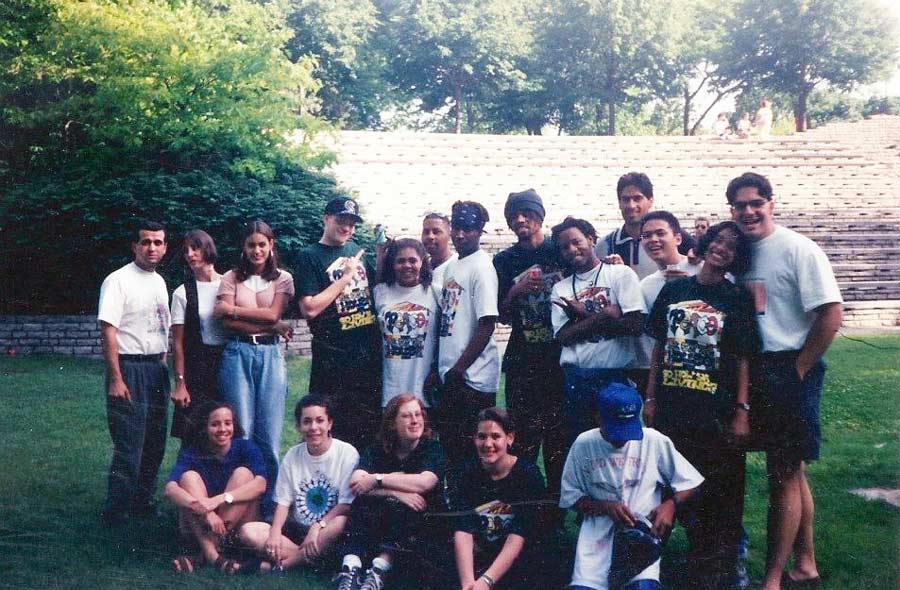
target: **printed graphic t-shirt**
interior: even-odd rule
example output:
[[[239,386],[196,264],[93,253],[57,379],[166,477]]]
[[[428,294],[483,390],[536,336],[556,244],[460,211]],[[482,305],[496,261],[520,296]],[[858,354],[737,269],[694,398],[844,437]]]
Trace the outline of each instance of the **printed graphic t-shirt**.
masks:
[[[332,439],[331,447],[323,455],[315,456],[310,454],[305,442],[295,446],[288,450],[282,461],[275,488],[274,499],[277,504],[290,507],[290,518],[298,525],[307,528],[318,522],[333,508],[338,504],[351,504],[355,498],[350,488],[350,478],[359,460],[359,454],[352,445],[337,439]]]
[[[581,301],[590,313],[599,313],[602,308],[609,305],[619,305],[623,314],[636,311],[644,312],[644,305],[637,276],[628,266],[601,264],[589,271],[565,278],[555,284],[552,291],[552,300],[558,300],[562,297]],[[560,363],[565,366],[593,369],[614,369],[627,367],[634,360],[634,338],[630,336],[605,339],[598,336],[562,348]],[[568,321],[567,315],[557,304],[550,310],[555,336]]]
[[[550,239],[546,239],[537,249],[525,248],[517,244],[498,253],[493,260],[499,283],[498,304],[504,300],[512,287],[533,272],[543,279],[545,287],[542,292],[521,297],[514,302],[514,311],[510,318],[503,318],[511,324],[512,329],[504,358],[504,370],[526,363],[558,364],[560,347],[553,334],[550,297],[553,285],[563,278],[563,264],[559,257],[557,249]]]
[[[646,517],[661,503],[664,486],[678,492],[695,488],[702,483],[703,477],[676,449],[670,438],[651,428],[643,428],[643,440],[626,442],[621,448],[615,448],[603,438],[598,428],[581,433],[572,446],[567,457],[561,482],[560,508],[572,508],[582,496],[588,496],[593,499],[623,502],[634,514]],[[604,590],[608,589],[608,575],[611,561],[614,526],[609,516],[587,516],[582,521],[577,541],[575,562],[571,584]],[[659,560],[637,575],[638,579],[659,580]]]
[[[509,534],[516,534],[528,540],[534,536],[537,522],[537,502],[543,498],[545,487],[543,477],[536,466],[523,457],[519,457],[508,475],[500,480],[494,481],[481,466],[478,461],[468,462],[451,484],[450,510],[466,513],[458,517],[454,525],[455,530],[473,534],[478,549],[494,554],[498,553]]]
[[[118,353],[146,355],[165,353],[168,348],[168,337],[170,322],[169,299],[164,279],[155,272],[145,271],[133,262],[109,274],[101,285],[98,313],[98,319],[117,328]]]
[[[383,372],[382,406],[386,405],[390,399],[401,393],[411,393],[421,400],[424,406],[429,406],[423,395],[424,383],[433,365],[439,317],[438,292],[431,286],[403,287],[397,284],[389,285],[383,283],[376,286],[374,291],[376,311],[381,331],[382,342]]]
[[[703,285],[694,277],[676,280],[665,285],[657,298],[648,318],[647,333],[657,341],[665,343],[657,395],[657,426],[662,430],[678,429],[711,431],[717,429],[717,421],[728,417],[734,400],[738,358],[752,356],[759,348],[759,338],[751,299],[746,290],[725,280],[715,285]]]
[[[842,302],[841,294],[831,266],[826,255],[818,245],[807,237],[781,226],[776,226],[775,231],[767,237],[754,243],[751,269],[741,277],[740,281],[754,297],[764,352],[799,350],[803,347],[814,320],[813,310],[824,304]]]
[[[377,340],[376,320],[369,279],[375,276],[375,270],[368,258],[364,258],[363,263],[358,266],[356,275],[334,302],[308,324],[315,343],[320,346],[319,351],[327,348],[332,354],[344,357],[345,362],[363,355],[374,354],[374,344]],[[319,243],[313,244],[301,250],[296,272],[298,297],[315,296],[342,276],[342,269],[345,259],[357,255],[361,248],[354,242],[350,241],[342,246],[329,246]]]
[[[474,336],[480,318],[499,316],[497,305],[498,280],[489,255],[481,249],[448,265],[444,275],[444,283],[441,295],[441,318],[439,330],[439,371],[441,378],[457,361]],[[492,337],[480,355],[465,372],[465,380],[469,386],[483,393],[495,393],[499,386],[499,356],[496,343]]]

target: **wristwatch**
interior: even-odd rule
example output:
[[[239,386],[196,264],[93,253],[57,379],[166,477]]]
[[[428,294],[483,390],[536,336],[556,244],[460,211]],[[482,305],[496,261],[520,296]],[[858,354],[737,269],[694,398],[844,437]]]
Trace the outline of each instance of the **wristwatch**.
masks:
[[[327,521],[323,520],[318,521],[318,523],[317,523],[320,527],[321,529],[325,529],[327,526]]]
[[[743,409],[745,411],[749,412],[750,410],[750,404],[748,403],[744,403],[736,402],[735,404],[735,408],[739,409]]]
[[[180,374],[176,374],[175,377],[176,381],[184,381],[185,378],[184,375]]]
[[[224,498],[225,503],[231,505],[234,501],[234,497],[231,493],[227,492],[225,492],[223,496]]]
[[[383,474],[375,474],[376,488],[382,488],[383,484]]]

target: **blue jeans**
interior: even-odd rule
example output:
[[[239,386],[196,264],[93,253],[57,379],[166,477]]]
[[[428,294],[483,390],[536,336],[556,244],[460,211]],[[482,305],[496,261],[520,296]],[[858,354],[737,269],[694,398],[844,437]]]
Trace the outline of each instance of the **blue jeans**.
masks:
[[[564,366],[565,378],[565,395],[563,403],[563,416],[569,434],[567,449],[579,434],[598,426],[596,417],[598,394],[601,389],[611,382],[629,383],[624,369],[592,369],[569,366]]]
[[[278,472],[280,447],[287,392],[287,377],[283,346],[279,344],[255,344],[233,340],[227,344],[222,356],[219,377],[219,389],[224,400],[233,406],[237,419],[245,433],[244,438],[252,440],[259,446],[265,460],[267,473],[267,487],[265,500],[271,500]]]

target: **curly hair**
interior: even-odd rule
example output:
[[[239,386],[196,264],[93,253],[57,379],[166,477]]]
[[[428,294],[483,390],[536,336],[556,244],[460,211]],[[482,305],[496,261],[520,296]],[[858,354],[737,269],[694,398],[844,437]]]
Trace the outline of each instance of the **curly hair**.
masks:
[[[421,266],[419,274],[419,284],[426,288],[430,286],[433,278],[431,268],[428,262],[429,256],[421,241],[414,238],[400,238],[390,242],[387,247],[385,254],[384,264],[382,274],[384,282],[388,285],[393,285],[396,281],[396,277],[394,269],[394,265],[396,258],[400,251],[407,248],[411,248],[415,250],[421,261]]]
[[[591,223],[583,219],[568,216],[560,223],[552,227],[551,232],[551,240],[557,247],[560,234],[564,231],[573,228],[577,229],[587,237],[596,242],[597,238],[596,230]]]
[[[725,270],[736,276],[740,276],[749,270],[752,258],[752,244],[749,238],[741,232],[738,225],[732,221],[725,221],[718,224],[711,226],[704,235],[700,238],[696,251],[696,255],[704,258],[710,245],[723,230],[732,230],[737,236],[734,258],[730,266]]]

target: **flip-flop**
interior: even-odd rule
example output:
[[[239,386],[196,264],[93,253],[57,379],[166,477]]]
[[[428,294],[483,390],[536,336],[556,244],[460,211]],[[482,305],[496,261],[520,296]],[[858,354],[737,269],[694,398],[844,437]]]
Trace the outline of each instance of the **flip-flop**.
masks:
[[[221,572],[229,575],[233,575],[241,571],[241,563],[235,560],[223,557],[221,554],[215,561],[214,566]]]
[[[184,555],[179,555],[172,561],[172,568],[175,572],[188,574],[189,573],[194,573],[199,566],[203,564],[203,560],[202,556],[191,555],[183,554]]]
[[[798,580],[791,578],[788,572],[783,572],[781,583],[783,589],[788,590],[822,590],[823,586],[822,581],[820,576]]]

